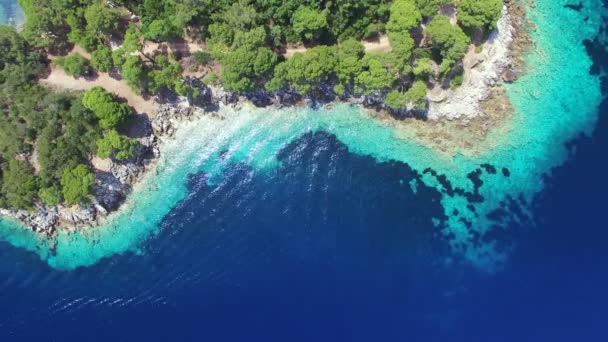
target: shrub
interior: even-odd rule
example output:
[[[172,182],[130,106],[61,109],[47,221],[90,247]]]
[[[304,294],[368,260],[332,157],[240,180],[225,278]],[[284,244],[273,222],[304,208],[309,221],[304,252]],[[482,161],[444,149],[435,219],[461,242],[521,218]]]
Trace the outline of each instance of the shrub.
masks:
[[[87,165],[81,164],[72,169],[66,168],[61,180],[62,190],[66,202],[71,205],[82,202],[86,197],[90,195],[92,186],[95,180],[94,176]]]
[[[196,63],[199,65],[203,65],[204,66],[209,64],[213,59],[213,58],[209,52],[203,51],[196,51],[194,55]]]
[[[82,103],[84,107],[92,111],[99,119],[100,126],[105,129],[109,129],[118,128],[124,124],[133,113],[132,109],[125,103],[118,103],[114,100],[114,96],[101,87],[94,87],[85,93],[82,99]]]
[[[124,160],[132,157],[135,149],[139,145],[138,141],[119,134],[116,130],[110,130],[104,134],[104,138],[97,140],[97,157],[104,159],[113,157],[119,160]]]
[[[457,74],[459,75],[455,75],[450,81],[450,88],[455,89],[459,87],[463,84],[464,78],[462,74]]]
[[[60,65],[68,75],[76,77],[82,76],[86,74],[89,70],[89,63],[87,59],[78,53],[73,54],[68,56],[62,57],[55,59],[55,64]]]
[[[113,66],[113,57],[112,52],[110,48],[104,45],[102,45],[96,50],[92,53],[91,58],[91,65],[97,70],[101,72],[108,72]]]

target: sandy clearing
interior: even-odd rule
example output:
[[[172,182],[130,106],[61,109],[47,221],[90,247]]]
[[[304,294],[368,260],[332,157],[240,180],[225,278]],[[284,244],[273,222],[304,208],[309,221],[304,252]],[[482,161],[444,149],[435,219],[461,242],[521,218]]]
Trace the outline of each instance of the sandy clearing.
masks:
[[[387,53],[393,51],[391,46],[387,35],[380,35],[377,39],[373,40],[367,40],[361,41],[367,53]]]
[[[392,50],[389,40],[387,35],[382,34],[377,39],[371,40],[365,40],[361,41],[367,53],[386,53]],[[287,58],[292,57],[296,53],[303,53],[308,49],[304,46],[300,45],[298,46],[288,47],[282,55]]]
[[[60,67],[53,65],[51,68],[51,72],[47,78],[39,80],[41,84],[64,90],[79,91],[84,91],[96,86],[100,86],[111,92],[115,93],[120,97],[126,99],[129,105],[135,109],[139,113],[145,113],[150,116],[154,116],[158,105],[153,99],[146,99],[136,93],[129,87],[125,81],[113,79],[106,73],[99,73],[97,77],[93,79],[87,79],[82,77],[77,79],[71,76],[66,74],[64,70]]]
[[[156,51],[165,52],[178,52],[184,55],[189,55],[201,50],[205,50],[205,44],[197,43],[193,41],[175,42],[167,43],[157,43],[149,41],[146,41],[142,52],[147,55],[153,55]]]
[[[283,54],[283,55],[285,58],[289,58],[296,54],[297,53],[304,53],[307,49],[306,47],[302,46],[296,46],[292,47],[288,47]]]

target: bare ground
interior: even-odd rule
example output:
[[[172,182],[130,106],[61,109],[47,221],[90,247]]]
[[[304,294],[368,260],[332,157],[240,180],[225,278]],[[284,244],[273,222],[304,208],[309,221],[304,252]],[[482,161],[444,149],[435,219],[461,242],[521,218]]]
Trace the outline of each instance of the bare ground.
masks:
[[[112,78],[106,73],[100,73],[96,76],[92,78],[87,78],[81,77],[77,79],[69,75],[60,67],[53,65],[50,73],[47,78],[39,80],[41,84],[64,90],[77,91],[85,91],[96,86],[101,86],[107,90],[115,93],[120,97],[125,99],[129,105],[135,109],[139,113],[145,113],[151,116],[155,116],[157,105],[154,100],[145,98],[135,93],[128,85],[125,81]]]
[[[366,40],[361,41],[367,53],[386,53],[392,50],[389,40],[387,36],[383,34],[384,35],[379,35],[376,39]],[[296,53],[304,53],[308,48],[302,45],[297,46],[292,46],[287,48],[282,55],[287,58],[292,57]]]

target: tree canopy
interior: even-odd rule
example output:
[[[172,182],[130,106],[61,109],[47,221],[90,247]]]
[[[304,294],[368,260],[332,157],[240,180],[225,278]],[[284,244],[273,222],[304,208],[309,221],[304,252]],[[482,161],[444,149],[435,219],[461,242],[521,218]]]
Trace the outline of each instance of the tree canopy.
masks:
[[[81,55],[77,53],[75,53],[68,56],[56,58],[54,62],[62,67],[67,74],[73,76],[77,77],[85,75],[88,72],[89,62],[86,58]]]
[[[90,154],[95,148],[95,141],[99,138],[101,130],[97,117],[82,105],[80,98],[71,94],[55,93],[35,83],[37,77],[45,68],[45,61],[37,51],[12,29],[0,26],[0,206],[19,209],[31,209],[37,197],[50,206],[63,201],[60,181],[66,168],[72,168],[80,164],[86,163]],[[35,152],[37,156],[38,166],[35,171],[30,162]]]
[[[422,16],[414,0],[394,0],[390,8],[390,18],[387,24],[387,30],[396,33],[405,33],[418,26],[422,19]]]
[[[503,0],[461,0],[458,4],[458,20],[464,27],[471,28],[481,28],[494,29],[502,13],[503,4]]]
[[[110,48],[104,45],[99,46],[91,55],[91,66],[97,70],[101,72],[107,72],[113,67],[112,52]]]
[[[94,87],[83,94],[82,102],[84,107],[92,111],[99,119],[100,126],[105,129],[113,129],[118,128],[126,122],[133,113],[132,109],[126,103],[119,103],[115,100],[113,95],[101,87]]]
[[[452,25],[447,17],[443,15],[436,15],[425,29],[426,33],[432,42],[433,46],[439,50],[446,64],[451,64],[463,58],[470,44],[470,39],[463,31],[460,27]]]
[[[61,179],[62,191],[66,202],[71,205],[79,203],[86,199],[91,194],[91,190],[95,180],[94,176],[89,167],[83,164],[79,164],[75,168],[65,169],[64,173]]]
[[[104,133],[103,138],[97,140],[97,157],[104,159],[112,157],[118,160],[124,160],[132,157],[135,149],[138,145],[137,140],[131,139],[125,136],[119,134],[116,130],[112,129]]]
[[[307,40],[317,39],[328,26],[326,12],[317,10],[308,6],[301,5],[293,15],[293,29],[295,34]]]

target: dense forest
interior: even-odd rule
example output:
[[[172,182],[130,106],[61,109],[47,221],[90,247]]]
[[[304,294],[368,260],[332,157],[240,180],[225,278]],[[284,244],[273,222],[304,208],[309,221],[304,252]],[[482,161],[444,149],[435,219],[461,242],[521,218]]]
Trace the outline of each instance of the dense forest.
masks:
[[[54,92],[37,84],[37,78],[48,67],[48,60],[11,28],[0,25],[0,208],[32,209],[37,200],[52,206],[61,203],[74,204],[86,200],[94,181],[93,175],[88,163],[90,156],[96,154],[102,157],[129,158],[136,143],[115,131],[126,122],[131,114],[131,108],[116,101],[113,96],[102,89],[95,88],[81,96]]]
[[[56,93],[38,85],[37,80],[50,66],[45,54],[64,55],[76,44],[90,52],[90,60],[78,54],[57,58],[51,62],[62,66],[67,73],[77,77],[93,72],[109,72],[120,75],[137,93],[154,95],[164,89],[195,99],[200,90],[184,81],[181,57],[178,53],[151,56],[143,53],[146,42],[164,42],[195,41],[205,48],[192,53],[200,66],[214,66],[202,82],[222,84],[227,90],[242,94],[264,91],[271,93],[285,91],[296,92],[303,96],[316,97],[328,89],[338,97],[361,96],[377,99],[393,111],[413,111],[426,109],[426,89],[439,85],[446,88],[458,86],[462,80],[461,62],[471,43],[481,44],[489,31],[495,27],[502,10],[503,0],[204,0],[19,0],[28,18],[21,34],[7,27],[0,27],[0,207],[29,208],[40,202],[52,205],[61,203],[74,204],[87,200],[95,180],[89,162],[91,156],[124,160],[131,156],[138,143],[118,133],[131,117],[132,109],[102,88],[94,88],[82,95]],[[360,41],[386,35],[390,42],[390,51],[369,53]],[[285,58],[285,49],[292,46],[306,46],[302,51]]]
[[[472,37],[481,37],[496,25],[502,10],[503,0],[337,0],[333,1],[311,0],[126,0],[104,1],[94,0],[20,0],[29,18],[24,33],[30,43],[55,51],[60,51],[70,44],[78,44],[92,53],[91,66],[101,71],[116,68],[136,91],[154,93],[163,88],[173,89],[181,95],[196,96],[196,91],[182,83],[179,56],[161,56],[151,60],[135,53],[142,50],[144,40],[157,42],[174,41],[187,37],[205,43],[206,51],[197,51],[197,60],[202,64],[213,62],[221,66],[220,75],[210,75],[213,82],[218,76],[225,88],[233,92],[248,93],[265,89],[272,92],[291,90],[307,96],[316,96],[321,86],[331,85],[337,96],[365,95],[383,99],[388,107],[395,109],[425,109],[423,85],[441,84],[446,87],[457,86],[462,82],[460,62],[467,51]],[[392,48],[389,53],[365,53],[360,41],[381,35],[387,34]],[[66,61],[66,69],[73,74],[81,73],[88,61],[76,58]],[[291,44],[302,44],[310,48],[287,59],[280,53]],[[124,39],[123,47],[113,52],[109,47],[109,42],[117,37]],[[457,25],[446,16],[457,10]],[[136,15],[137,21],[129,20]]]

